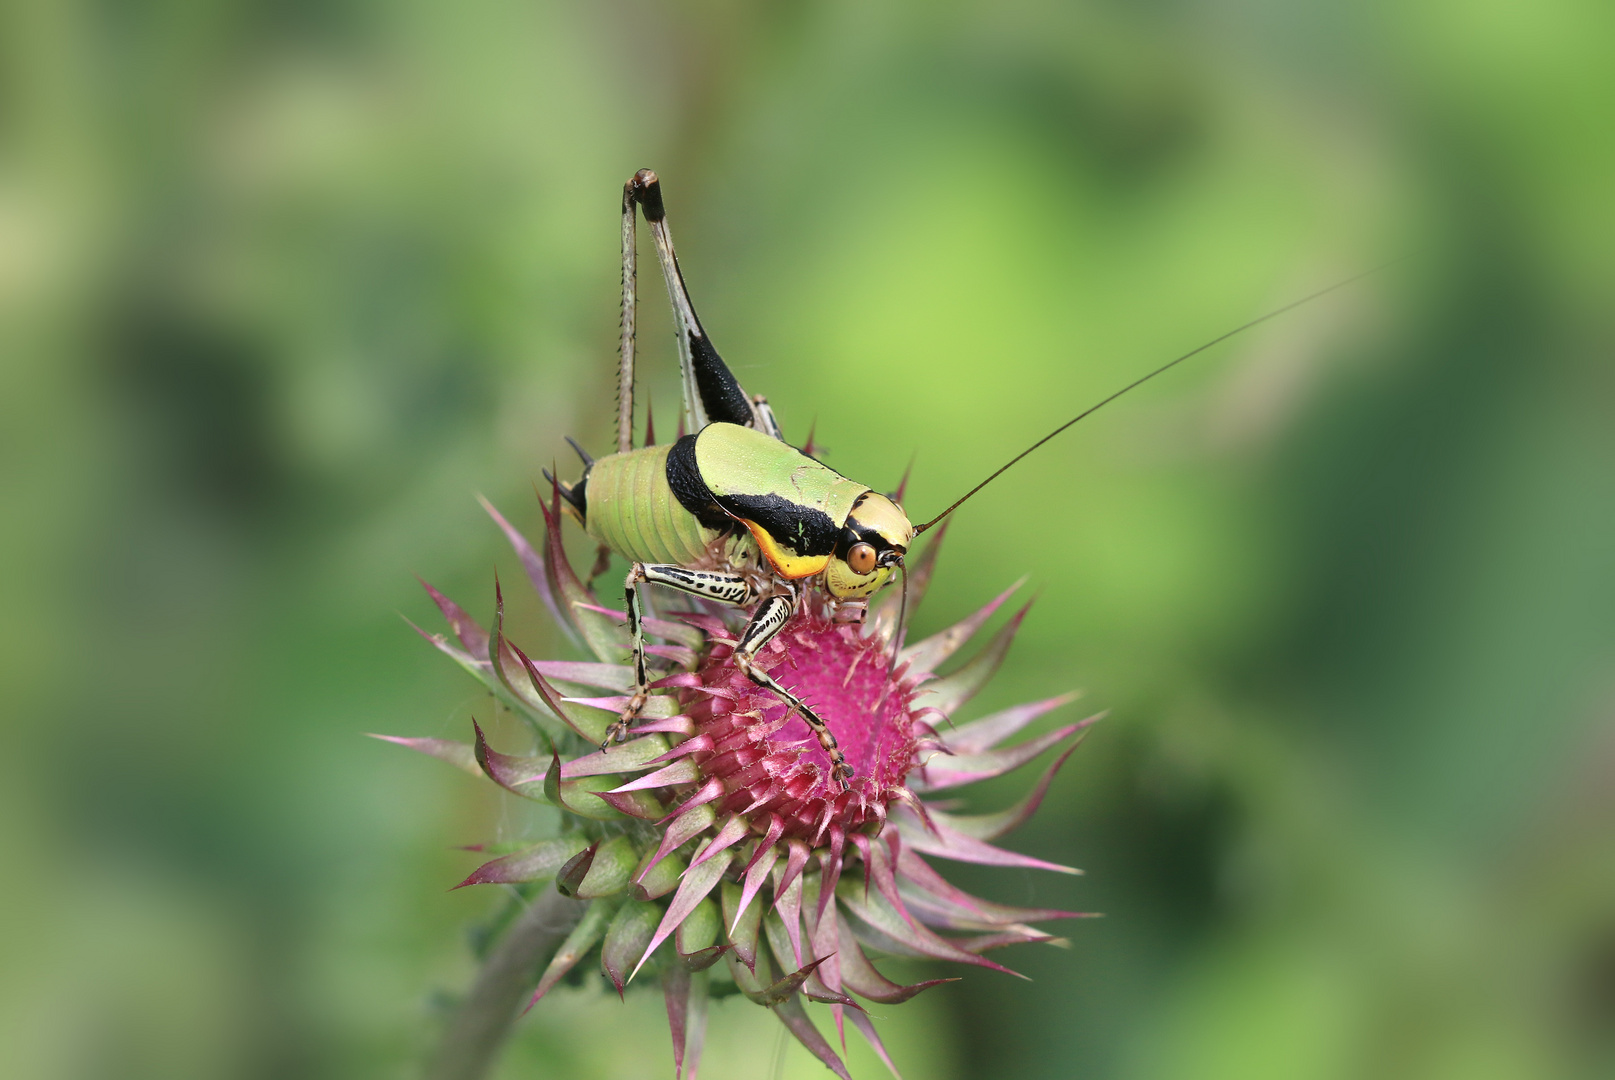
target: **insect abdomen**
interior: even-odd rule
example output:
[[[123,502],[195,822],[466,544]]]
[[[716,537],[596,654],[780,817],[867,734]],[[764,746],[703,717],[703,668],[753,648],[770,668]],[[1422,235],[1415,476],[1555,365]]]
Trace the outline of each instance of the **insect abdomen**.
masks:
[[[669,445],[640,448],[597,459],[588,471],[586,532],[624,557],[640,562],[693,565],[707,554],[709,544],[720,534],[705,527],[679,503],[667,481],[666,466]]]

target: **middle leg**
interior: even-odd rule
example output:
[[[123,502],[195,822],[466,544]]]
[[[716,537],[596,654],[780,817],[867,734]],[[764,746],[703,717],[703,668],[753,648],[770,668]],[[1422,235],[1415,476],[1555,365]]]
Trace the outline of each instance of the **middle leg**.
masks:
[[[844,790],[853,773],[827,724],[798,696],[785,688],[755,664],[756,653],[779,633],[796,609],[795,596],[775,594],[762,601],[742,635],[734,654],[735,665],[753,682],[771,691],[802,717],[809,726],[832,763],[831,776],[833,782]]]

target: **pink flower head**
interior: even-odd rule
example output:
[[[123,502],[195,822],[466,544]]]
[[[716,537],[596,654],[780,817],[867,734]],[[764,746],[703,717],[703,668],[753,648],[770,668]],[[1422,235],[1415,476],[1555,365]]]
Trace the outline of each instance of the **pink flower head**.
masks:
[[[529,757],[497,753],[476,728],[474,743],[387,737],[483,775],[518,796],[555,805],[564,813],[562,834],[483,864],[461,884],[546,882],[589,905],[536,984],[534,1002],[591,955],[618,991],[646,970],[658,973],[667,999],[677,1075],[694,1077],[701,1047],[705,994],[722,981],[775,1012],[796,1037],[840,1077],[846,1068],[805,1011],[804,1000],[827,1004],[843,1039],[848,1018],[891,1064],[858,998],[893,1005],[947,978],[900,986],[881,975],[871,957],[902,954],[1008,970],[981,955],[1003,945],[1057,940],[1029,924],[1078,916],[1071,912],[1011,907],[969,895],[949,884],[928,859],[1076,872],[990,843],[1029,818],[1093,716],[1004,749],[999,744],[1075,695],[1018,706],[953,728],[949,719],[995,674],[1027,610],[1019,610],[974,657],[944,676],[936,672],[981,629],[1015,587],[957,625],[896,651],[898,598],[883,595],[866,614],[813,594],[758,658],[762,667],[824,717],[855,775],[845,790],[830,782],[830,761],[801,719],[734,667],[732,653],[743,614],[697,602],[646,620],[653,655],[667,662],[628,742],[598,749],[632,685],[622,613],[605,608],[575,574],[562,551],[556,507],[544,507],[548,533],[542,556],[489,505],[563,633],[595,655],[592,661],[534,661],[503,636],[501,598],[491,634],[428,585],[457,642],[426,635],[530,723],[539,752]],[[963,815],[928,805],[921,796],[1006,773],[1059,746],[1064,748],[1021,802],[996,813]],[[924,597],[944,530],[939,529],[911,572],[909,611]]]

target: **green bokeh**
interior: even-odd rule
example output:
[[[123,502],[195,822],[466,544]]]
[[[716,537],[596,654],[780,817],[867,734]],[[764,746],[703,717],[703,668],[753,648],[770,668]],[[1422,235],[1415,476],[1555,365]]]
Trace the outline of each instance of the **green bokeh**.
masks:
[[[908,507],[925,517],[1034,436],[1152,366],[1254,315],[1393,255],[1406,263],[1210,353],[1077,427],[960,512],[918,629],[940,628],[1026,573],[1040,600],[982,709],[1077,687],[1109,711],[1015,845],[1088,870],[1070,881],[959,867],[956,881],[1000,899],[1106,912],[1070,929],[1071,946],[1009,956],[1033,983],[979,972],[880,1018],[911,1078],[1515,1078],[1608,1076],[1615,1059],[1615,253],[1615,8],[1599,2],[1219,3],[388,3],[17,0],[0,8],[0,969],[0,1074],[32,1079],[412,1076],[440,1006],[474,967],[466,936],[498,898],[445,890],[477,861],[453,845],[523,836],[544,824],[464,775],[363,738],[363,731],[460,737],[491,704],[397,618],[433,619],[414,572],[487,614],[494,571],[520,571],[472,496],[482,491],[526,529],[538,520],[530,486],[572,433],[597,449],[610,443],[620,183],[640,165],[662,173],[684,268],[708,327],[741,378],[844,473],[889,488],[915,457]],[[671,1076],[658,999],[564,992],[524,1021],[501,1076]],[[763,1011],[731,1001],[715,1007],[706,1078],[824,1074]],[[677,405],[661,289],[644,282],[645,385],[669,431]],[[513,595],[512,632],[532,652],[563,654],[535,599]],[[1017,776],[972,797],[999,806],[1026,782]],[[855,1076],[882,1075],[873,1055],[853,1047]]]

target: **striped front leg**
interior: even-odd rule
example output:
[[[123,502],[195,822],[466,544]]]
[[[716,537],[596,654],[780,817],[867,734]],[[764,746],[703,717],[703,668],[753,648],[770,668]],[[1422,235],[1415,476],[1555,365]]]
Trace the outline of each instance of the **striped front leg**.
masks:
[[[689,594],[737,606],[743,606],[755,599],[756,593],[746,577],[738,574],[690,569],[674,564],[634,563],[625,579],[625,597],[633,649],[634,683],[629,702],[617,721],[608,727],[602,750],[624,738],[648,699],[648,677],[641,608],[637,586],[642,583],[663,585]]]

